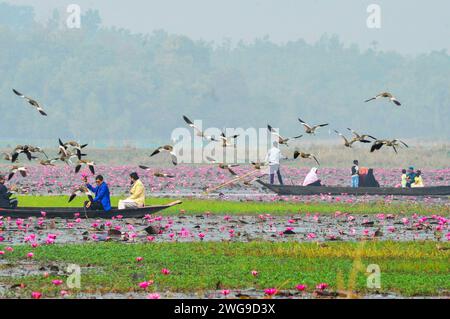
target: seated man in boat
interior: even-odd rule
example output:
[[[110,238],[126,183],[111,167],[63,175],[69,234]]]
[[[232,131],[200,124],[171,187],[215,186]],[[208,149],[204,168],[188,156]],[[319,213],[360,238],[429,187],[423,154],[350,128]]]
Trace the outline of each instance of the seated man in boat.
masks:
[[[120,209],[145,207],[145,188],[138,175],[136,172],[130,173],[131,183],[132,186],[130,192],[130,196],[124,200],[119,200],[118,207]]]
[[[0,208],[11,208],[13,209],[17,208],[18,203],[17,199],[10,199],[11,195],[11,193],[5,185],[5,177],[2,175],[0,175]]]
[[[321,186],[321,181],[318,177],[318,169],[315,167],[313,167],[310,171],[305,178],[304,183],[303,181],[303,186]]]
[[[412,189],[413,188],[418,187],[424,187],[423,181],[421,173],[421,170],[417,170],[415,178],[414,183],[411,184]]]
[[[110,196],[110,192],[108,186],[104,180],[103,175],[99,175],[95,177],[96,187],[91,186],[87,181],[87,177],[83,177],[87,188],[95,194],[95,198],[91,201],[85,201],[85,207],[92,210],[103,210],[107,212],[111,210]]]

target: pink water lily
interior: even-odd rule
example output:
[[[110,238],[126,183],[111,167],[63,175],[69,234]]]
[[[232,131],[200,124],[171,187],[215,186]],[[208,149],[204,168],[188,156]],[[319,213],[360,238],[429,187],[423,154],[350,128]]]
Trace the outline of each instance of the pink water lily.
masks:
[[[321,283],[317,285],[316,284],[316,289],[322,291],[328,288],[330,286],[326,283]]]
[[[153,281],[146,281],[139,283],[139,287],[143,289],[147,289],[149,286],[153,284]]]
[[[170,274],[170,270],[166,268],[163,268],[161,271],[162,274],[165,275],[169,275]]]
[[[256,275],[257,277],[259,273],[257,272],[259,271],[254,270],[251,271],[252,276],[256,277]]]
[[[135,258],[136,262],[140,262],[143,261],[143,257],[139,257],[141,256]]]
[[[230,290],[225,289],[221,291],[221,294],[225,296],[226,296],[230,294]]]
[[[52,284],[56,286],[62,285],[63,283],[63,281],[61,280],[52,280]]]
[[[306,291],[304,290],[308,287],[306,285],[300,284],[296,286],[296,289],[299,291]]]
[[[31,295],[32,298],[35,299],[40,299],[42,296],[43,295],[39,292],[32,292]]]
[[[278,291],[276,288],[267,288],[269,289],[265,289],[264,291],[266,295],[271,296],[275,295]]]
[[[34,253],[30,252],[27,254],[27,258],[31,259],[32,258],[34,257]]]

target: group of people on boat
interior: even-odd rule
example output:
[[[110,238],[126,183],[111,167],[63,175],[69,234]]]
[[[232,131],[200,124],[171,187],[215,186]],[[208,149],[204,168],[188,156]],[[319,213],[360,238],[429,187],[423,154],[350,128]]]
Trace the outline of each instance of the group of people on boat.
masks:
[[[409,188],[424,187],[423,179],[421,170],[414,171],[414,167],[409,167],[409,169],[408,170],[404,169],[402,170],[401,183],[401,187],[404,188]]]
[[[102,175],[97,175],[95,178],[95,185],[91,185],[88,181],[87,176],[82,177],[86,188],[90,190],[95,196],[88,196],[89,200],[84,202],[84,208],[91,210],[102,210],[106,212],[110,211],[112,209],[109,188]],[[130,192],[130,196],[118,202],[118,209],[135,208],[145,207],[145,188],[137,173],[134,172],[130,174],[130,181],[131,187]],[[0,208],[9,208],[13,209],[17,208],[18,203],[17,199],[11,198],[12,194],[5,185],[5,177],[0,174]]]
[[[359,167],[359,160],[354,160],[351,169],[351,188],[366,187],[381,187],[375,177],[373,168]],[[277,142],[274,142],[272,147],[268,152],[264,161],[269,164],[269,176],[270,184],[274,184],[276,174],[280,185],[283,185],[283,181],[280,169],[280,160],[283,158]],[[414,167],[410,167],[408,170],[402,169],[402,176],[401,187],[405,188],[424,187],[421,170],[414,171]],[[317,167],[313,167],[306,176],[302,184],[304,186],[322,186],[322,182],[319,176],[319,171]]]
[[[109,188],[102,175],[96,175],[95,181],[96,187],[89,184],[86,175],[84,178],[85,185],[89,190],[95,194],[95,197],[91,198],[87,201],[85,201],[84,206],[86,209],[95,210],[103,210],[107,212],[111,210],[110,192]],[[119,200],[118,205],[118,209],[136,208],[140,208],[145,206],[145,187],[141,180],[136,172],[130,173],[130,185],[131,183],[130,196],[123,200]]]

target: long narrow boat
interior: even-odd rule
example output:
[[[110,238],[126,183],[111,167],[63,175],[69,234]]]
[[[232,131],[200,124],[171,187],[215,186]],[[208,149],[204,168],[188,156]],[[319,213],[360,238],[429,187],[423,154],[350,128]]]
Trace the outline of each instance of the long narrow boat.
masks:
[[[36,207],[27,207],[14,209],[0,208],[0,216],[15,218],[41,217],[45,215],[46,218],[56,218],[69,219],[77,217],[82,218],[86,218],[109,219],[113,217],[122,216],[122,218],[142,218],[146,215],[155,213],[182,203],[181,201],[175,201],[165,205],[148,206],[141,208],[131,208],[120,210],[114,207],[108,212],[93,210],[85,210],[84,208],[52,207],[44,207],[40,208]]]
[[[433,187],[411,188],[380,187],[361,187],[357,188],[345,187],[323,186],[308,186],[268,184],[258,179],[257,182],[272,191],[280,195],[318,195],[322,194],[337,195],[357,195],[355,196],[371,195],[390,196],[388,195],[399,196],[450,196],[450,186],[437,186]]]

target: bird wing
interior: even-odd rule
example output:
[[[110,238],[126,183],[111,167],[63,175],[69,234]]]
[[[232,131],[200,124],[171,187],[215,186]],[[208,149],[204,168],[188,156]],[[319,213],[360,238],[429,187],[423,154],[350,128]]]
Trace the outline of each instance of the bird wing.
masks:
[[[209,162],[216,163],[218,162],[213,158],[208,156],[205,157]]]
[[[178,160],[176,155],[175,154],[171,152],[170,155],[171,155],[171,159],[174,166],[175,164],[175,167],[178,163]]]
[[[301,119],[299,118],[298,117],[299,122],[305,127],[309,129],[312,129],[310,125],[309,125]]]
[[[139,165],[139,169],[140,168],[144,170],[148,170],[151,168],[143,165]]]

